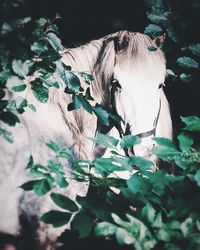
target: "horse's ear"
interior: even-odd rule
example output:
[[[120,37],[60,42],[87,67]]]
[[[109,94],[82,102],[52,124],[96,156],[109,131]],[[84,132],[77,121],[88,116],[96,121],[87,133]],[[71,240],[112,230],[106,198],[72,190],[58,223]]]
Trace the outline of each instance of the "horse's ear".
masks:
[[[115,39],[114,38],[115,50],[116,52],[120,52],[122,50],[127,47],[130,39],[130,35],[128,31],[124,30],[126,31],[120,31]]]

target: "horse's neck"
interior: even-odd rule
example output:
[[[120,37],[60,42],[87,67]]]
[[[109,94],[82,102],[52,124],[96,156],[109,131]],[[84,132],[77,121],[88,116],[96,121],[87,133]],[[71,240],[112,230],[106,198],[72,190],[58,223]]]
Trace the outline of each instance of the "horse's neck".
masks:
[[[68,111],[67,106],[72,101],[70,95],[64,93],[63,89],[61,87],[59,90],[51,88],[48,93],[50,97],[48,102],[44,104],[37,101],[33,95],[32,91],[27,91],[27,100],[36,107],[37,111],[35,112],[28,110],[22,115],[22,122],[27,129],[31,147],[31,152],[35,157],[35,159],[39,161],[42,156],[47,154],[41,150],[45,146],[45,142],[52,140],[56,142],[61,139],[63,144],[67,144],[74,152],[78,156],[85,158],[92,158],[92,143],[86,138],[95,136],[96,126],[96,117],[81,109],[77,111]],[[81,47],[73,49],[68,49],[63,55],[63,61],[66,65],[70,65],[74,71],[86,71],[92,73],[93,64],[95,63],[100,47],[100,41],[95,41]],[[40,147],[40,153],[38,150]]]

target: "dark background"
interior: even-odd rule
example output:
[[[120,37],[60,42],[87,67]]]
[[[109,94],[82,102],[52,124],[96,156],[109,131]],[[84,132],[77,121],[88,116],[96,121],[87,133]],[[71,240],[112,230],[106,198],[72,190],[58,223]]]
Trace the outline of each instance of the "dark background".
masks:
[[[93,0],[25,0],[19,12],[16,11],[12,13],[13,18],[30,16],[34,19],[42,17],[53,19],[58,12],[63,18],[63,21],[59,20],[61,31],[61,36],[64,38],[63,41],[66,45],[70,45],[70,43],[83,43],[95,38],[100,38],[100,37],[118,30],[126,28],[133,31],[139,31],[143,32],[147,21],[145,11],[147,10],[143,0],[103,0],[99,1]],[[6,18],[3,12],[0,18],[2,21],[6,21]]]

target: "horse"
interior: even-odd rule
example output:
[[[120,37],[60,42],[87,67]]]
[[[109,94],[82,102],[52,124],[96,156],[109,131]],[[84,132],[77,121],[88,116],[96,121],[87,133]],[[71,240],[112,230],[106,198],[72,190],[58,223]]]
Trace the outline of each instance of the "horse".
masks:
[[[0,141],[1,156],[0,187],[0,233],[18,237],[21,233],[25,233],[21,224],[21,218],[34,228],[34,236],[37,242],[37,249],[56,250],[56,238],[64,231],[63,227],[57,229],[38,220],[40,216],[55,207],[48,194],[40,199],[31,191],[25,192],[18,187],[30,179],[26,169],[30,154],[37,163],[44,164],[50,155],[44,144],[48,141],[58,141],[62,146],[70,149],[76,159],[92,159],[105,153],[86,138],[95,136],[97,132],[107,134],[118,138],[126,134],[135,135],[141,137],[141,143],[129,150],[128,154],[134,154],[153,161],[155,170],[157,166],[157,158],[150,153],[154,144],[153,137],[159,137],[172,138],[172,126],[169,105],[163,89],[166,73],[166,62],[164,54],[147,35],[123,30],[103,37],[76,48],[68,48],[63,51],[61,60],[65,65],[70,65],[73,71],[89,72],[94,78],[94,82],[91,87],[95,100],[103,106],[105,110],[112,110],[123,119],[118,128],[112,125],[106,127],[99,123],[95,116],[90,114],[83,109],[68,111],[67,107],[72,97],[64,92],[64,84],[60,82],[60,89],[50,90],[49,100],[45,104],[37,101],[30,90],[25,90],[25,95],[29,103],[33,103],[37,111],[26,110],[20,117],[21,123],[12,128],[14,143],[10,144],[2,140]],[[70,184],[65,190],[58,190],[74,200],[76,195],[85,196],[87,192],[88,186],[74,180],[70,180]],[[67,168],[72,169],[72,161],[67,162]],[[149,46],[157,47],[155,51],[148,50]],[[11,93],[12,98],[17,98],[16,93]]]

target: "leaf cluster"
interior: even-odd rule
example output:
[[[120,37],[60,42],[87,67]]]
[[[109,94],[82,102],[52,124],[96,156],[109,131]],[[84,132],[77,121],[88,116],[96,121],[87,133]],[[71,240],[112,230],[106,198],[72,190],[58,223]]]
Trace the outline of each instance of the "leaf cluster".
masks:
[[[67,197],[58,193],[51,193],[52,200],[61,210],[50,211],[41,218],[44,222],[49,223],[56,227],[68,223],[73,213],[77,212],[71,223],[72,230],[79,231],[79,238],[85,238],[94,233],[97,237],[115,238],[119,245],[130,245],[134,249],[182,249],[182,245],[187,246],[187,249],[198,249],[200,232],[199,223],[200,219],[199,214],[200,168],[200,151],[193,137],[193,133],[199,132],[200,121],[199,118],[195,117],[181,117],[185,125],[182,132],[178,136],[176,143],[164,138],[155,138],[156,144],[152,152],[161,159],[170,164],[174,164],[176,169],[176,174],[172,174],[163,169],[152,172],[151,167],[153,166],[152,162],[136,156],[125,156],[119,152],[132,147],[141,142],[139,138],[135,136],[124,136],[120,141],[110,136],[99,134],[91,140],[103,147],[110,149],[111,155],[109,158],[98,158],[92,161],[86,160],[79,160],[76,162],[73,174],[77,181],[90,183],[89,191],[86,197],[76,197],[76,201],[72,201]],[[59,155],[61,151],[54,142],[47,144],[49,148]],[[36,191],[37,186],[31,188]],[[48,181],[48,175],[44,178]]]
[[[149,25],[145,28],[144,32],[149,35],[154,39],[156,46],[150,46],[149,51],[155,51],[157,46],[161,48],[166,54],[167,58],[168,68],[167,72],[170,79],[174,84],[183,83],[191,83],[199,80],[200,72],[200,63],[199,59],[200,53],[200,42],[196,39],[192,39],[192,35],[194,36],[198,36],[198,31],[194,28],[198,19],[197,18],[199,15],[200,10],[199,5],[197,0],[191,1],[194,2],[190,4],[186,1],[177,1],[173,3],[170,1],[158,1],[160,2],[146,0],[146,2],[148,9],[146,14],[149,21]],[[192,32],[193,29],[197,34],[195,35]]]

